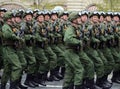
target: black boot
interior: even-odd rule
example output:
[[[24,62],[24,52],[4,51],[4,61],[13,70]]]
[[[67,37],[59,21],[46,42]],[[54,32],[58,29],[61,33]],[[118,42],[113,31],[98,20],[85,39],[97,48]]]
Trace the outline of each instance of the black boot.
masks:
[[[28,87],[21,84],[21,80],[22,78],[21,76],[18,82],[18,87],[21,89],[27,89]]]
[[[94,83],[94,79],[86,79],[85,82],[86,82],[85,85],[87,88],[92,89],[103,89],[99,87]]]
[[[63,79],[63,76],[60,74],[59,69],[60,71],[60,66],[57,66],[54,70],[54,76],[58,78],[59,80]]]
[[[6,84],[0,84],[0,89],[6,89]]]
[[[10,88],[8,89],[19,89],[18,84],[18,79],[17,81],[11,82],[10,83]]]
[[[73,83],[69,85],[71,86],[61,88],[64,89],[74,89],[74,84]]]
[[[112,81],[113,82],[120,84],[120,71],[116,71],[116,73],[114,70],[113,74]]]
[[[96,84],[103,89],[110,89],[112,87],[112,83],[107,80],[107,76],[108,78],[107,74],[106,76],[104,76],[101,78],[97,79]]]
[[[64,87],[61,89],[69,89],[69,87]],[[73,87],[73,89],[74,89],[74,88]]]
[[[26,79],[24,83],[26,85],[29,87],[34,88],[37,86],[35,84],[34,86],[32,79],[33,81],[32,77],[33,78],[31,74],[27,74]]]
[[[65,70],[65,67],[62,67],[61,70],[61,74],[64,79]]]
[[[50,71],[50,75],[47,80],[50,81],[59,81],[61,79],[59,79],[55,76],[55,72],[56,71],[52,70]]]
[[[74,89],[74,84],[73,83],[71,84],[70,85],[68,89]]]
[[[36,77],[35,82],[43,86],[46,86],[45,82],[45,78],[46,74],[42,74],[38,73],[37,75],[37,79]]]
[[[75,85],[75,89],[88,89],[86,88],[82,85]],[[74,88],[73,87],[73,89],[74,89]]]

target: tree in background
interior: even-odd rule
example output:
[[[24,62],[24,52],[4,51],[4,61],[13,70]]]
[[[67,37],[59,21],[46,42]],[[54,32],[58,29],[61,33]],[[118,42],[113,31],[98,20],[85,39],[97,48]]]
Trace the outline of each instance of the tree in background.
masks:
[[[105,11],[120,11],[120,0],[102,0],[105,2],[102,4],[97,4],[97,7],[100,9],[98,10]]]

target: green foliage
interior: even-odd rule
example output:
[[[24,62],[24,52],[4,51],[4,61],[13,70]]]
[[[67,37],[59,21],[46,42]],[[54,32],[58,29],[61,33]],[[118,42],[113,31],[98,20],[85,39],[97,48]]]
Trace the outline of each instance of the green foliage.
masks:
[[[107,11],[120,11],[120,0],[103,0],[104,2],[104,4],[97,4],[97,7],[100,9],[98,10]]]

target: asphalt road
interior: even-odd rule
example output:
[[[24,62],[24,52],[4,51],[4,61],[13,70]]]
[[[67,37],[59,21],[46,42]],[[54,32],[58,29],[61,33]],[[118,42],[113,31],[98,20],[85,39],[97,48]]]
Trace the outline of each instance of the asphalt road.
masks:
[[[63,80],[59,81],[49,82],[46,82],[47,86],[45,87],[41,86],[34,88],[27,88],[30,89],[62,89],[62,86]],[[114,83],[111,89],[120,89],[120,84],[118,84]],[[23,75],[22,81],[23,83],[26,77],[26,75]],[[9,81],[7,84],[7,88],[5,89],[9,89]],[[109,77],[109,80],[112,76],[112,73]]]

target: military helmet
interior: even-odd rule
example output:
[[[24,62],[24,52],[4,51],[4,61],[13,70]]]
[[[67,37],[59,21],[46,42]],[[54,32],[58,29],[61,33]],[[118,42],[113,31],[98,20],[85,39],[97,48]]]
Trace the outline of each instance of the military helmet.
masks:
[[[99,15],[105,17],[105,12],[101,11],[100,10]]]
[[[83,14],[80,12],[77,14],[80,16]]]
[[[3,12],[7,12],[7,9],[5,8],[0,8],[0,13],[2,11]]]
[[[38,16],[43,15],[44,17],[44,11],[41,11],[37,12],[35,19],[37,19]]]
[[[24,18],[26,15],[30,15],[33,16],[33,11],[29,9],[30,10],[26,10],[24,14]]]
[[[113,17],[116,16],[120,17],[120,16],[119,12],[114,12],[113,15]]]
[[[49,15],[50,17],[51,13],[51,12],[47,10],[45,10],[44,13],[44,15]]]
[[[20,17],[21,19],[23,15],[22,14],[22,13],[17,11],[15,15],[15,17]]]
[[[34,8],[33,13],[36,13],[40,11],[39,9],[35,9]]]
[[[56,10],[52,10],[51,13],[51,15],[56,14],[58,17],[58,11]]]
[[[3,18],[5,20],[3,21],[7,21],[7,20],[12,18],[12,13],[10,12],[6,12]]]
[[[113,14],[113,13],[109,11],[110,12],[106,12],[105,16],[111,16],[112,18]]]
[[[62,16],[65,15],[69,16],[69,13],[66,11],[62,12],[60,12],[59,15],[60,18]]]
[[[78,12],[72,12],[69,16],[68,20],[72,22],[74,20],[78,18],[79,16]]]
[[[10,12],[12,13],[12,17],[15,17],[16,13],[18,12],[16,11],[18,10],[14,9]]]
[[[83,15],[87,15],[88,16],[89,15],[88,11],[81,11],[81,17]]]
[[[55,6],[53,10],[55,10],[59,12],[65,11],[64,10],[64,8],[60,6]]]
[[[89,16],[90,18],[94,16],[98,16],[99,18],[100,15],[98,11],[93,11],[95,12],[91,12]]]
[[[23,9],[19,9],[18,12],[19,12],[23,15],[25,12],[25,10]]]

